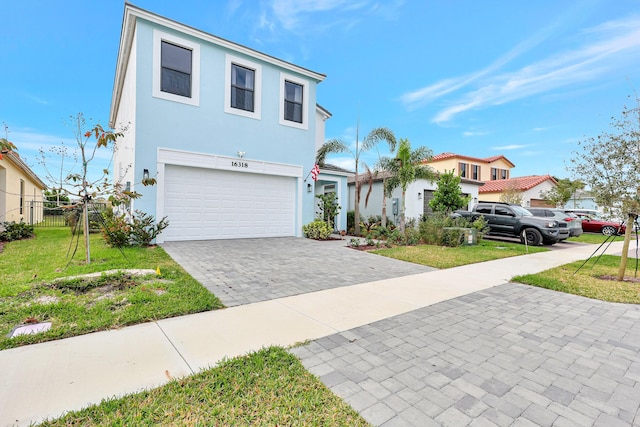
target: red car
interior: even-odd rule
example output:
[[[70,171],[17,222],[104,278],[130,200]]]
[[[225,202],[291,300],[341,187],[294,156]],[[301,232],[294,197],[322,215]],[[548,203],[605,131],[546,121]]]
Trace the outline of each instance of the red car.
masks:
[[[582,218],[582,228],[584,232],[601,233],[605,235],[615,235],[624,234],[626,230],[626,226],[622,223],[618,223],[601,219],[597,215],[578,212],[572,212]]]

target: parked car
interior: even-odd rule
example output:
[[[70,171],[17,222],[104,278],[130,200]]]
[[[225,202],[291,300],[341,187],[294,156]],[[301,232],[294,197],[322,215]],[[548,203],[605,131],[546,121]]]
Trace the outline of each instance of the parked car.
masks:
[[[572,236],[578,236],[582,234],[582,230],[581,221],[576,217],[572,217],[561,209],[549,208],[530,208],[525,208],[535,216],[539,217],[552,218],[559,222],[559,241],[563,241]]]
[[[626,230],[626,226],[621,222],[608,221],[601,218],[598,215],[590,213],[586,213],[575,211],[574,213],[582,219],[582,227],[584,232],[599,233],[606,235],[615,235],[624,234]]]

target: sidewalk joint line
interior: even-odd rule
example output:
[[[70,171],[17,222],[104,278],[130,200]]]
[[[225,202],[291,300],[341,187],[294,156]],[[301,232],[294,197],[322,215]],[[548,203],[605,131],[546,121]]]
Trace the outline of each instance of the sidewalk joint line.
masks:
[[[158,327],[167,340],[187,366],[192,375],[196,373],[192,367],[173,342],[169,337],[157,320],[156,322],[154,322]]]

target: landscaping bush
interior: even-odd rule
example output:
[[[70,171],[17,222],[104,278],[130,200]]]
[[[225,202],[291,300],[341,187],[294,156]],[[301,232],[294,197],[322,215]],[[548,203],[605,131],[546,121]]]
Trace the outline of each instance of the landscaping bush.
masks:
[[[355,229],[355,211],[348,211],[347,214],[347,230],[348,234],[353,234]]]
[[[329,239],[332,231],[330,226],[325,222],[321,220],[317,220],[303,226],[303,232],[305,237],[317,240],[325,240]]]
[[[464,238],[464,233],[462,230],[450,229],[453,228],[476,228],[478,231],[477,235],[480,236],[483,228],[486,224],[483,217],[475,226],[464,218],[460,217],[452,217],[444,213],[434,213],[434,214],[423,217],[419,225],[419,232],[421,240],[427,244],[454,247],[461,245]]]
[[[105,213],[102,226],[102,234],[107,244],[113,247],[134,246],[148,246],[169,224],[166,216],[156,224],[153,216],[135,209],[130,221],[124,214],[118,215],[113,215],[113,213]]]
[[[33,225],[26,224],[22,220],[18,223],[14,222],[3,222],[0,228],[0,241],[8,242],[32,237],[34,233],[34,229]]]

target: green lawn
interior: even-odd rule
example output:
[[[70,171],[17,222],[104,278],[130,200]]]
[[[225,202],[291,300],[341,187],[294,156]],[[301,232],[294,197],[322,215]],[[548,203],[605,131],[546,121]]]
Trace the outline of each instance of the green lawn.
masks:
[[[105,401],[98,405],[74,412],[54,421],[46,422],[42,426],[150,426],[154,425],[171,426],[320,426],[333,427],[369,425],[360,415],[334,394],[316,377],[307,372],[296,357],[279,347],[272,347],[221,363],[217,367],[180,380],[175,380],[162,387],[116,399]]]
[[[621,260],[619,256],[605,255],[601,257],[593,257],[585,265],[585,260],[576,262],[534,274],[514,277],[512,281],[531,285],[605,301],[640,304],[640,280],[635,282],[636,276],[635,270],[636,266],[635,260],[629,260],[625,274],[625,280],[620,282],[609,279],[617,276]]]
[[[91,263],[86,265],[84,246],[81,238],[76,250],[76,239],[72,237],[68,228],[37,228],[35,238],[5,244],[0,257],[0,349],[73,336],[165,318],[223,307],[219,300],[188,274],[159,247],[114,249],[106,246],[99,234],[91,235]],[[122,274],[90,281],[76,280],[57,282],[53,279],[113,269],[149,269],[161,272],[143,277],[132,277]],[[51,330],[43,333],[7,338],[8,334],[18,325],[42,321],[52,322]]]
[[[482,240],[479,244],[470,246],[448,247],[444,247],[429,245],[405,246],[401,246],[385,249],[378,249],[371,251],[373,253],[405,261],[442,269],[503,258],[538,252],[547,251],[548,249],[544,247],[526,247],[521,244]]]

